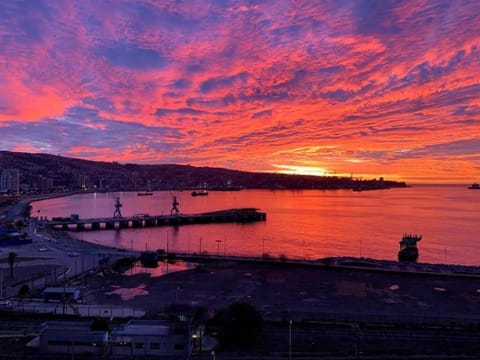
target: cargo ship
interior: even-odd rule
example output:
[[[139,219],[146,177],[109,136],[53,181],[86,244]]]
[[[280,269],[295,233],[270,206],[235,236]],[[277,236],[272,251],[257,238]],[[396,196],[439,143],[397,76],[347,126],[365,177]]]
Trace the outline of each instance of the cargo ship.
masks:
[[[468,189],[473,189],[480,190],[480,184],[475,182],[473,184],[468,187]]]

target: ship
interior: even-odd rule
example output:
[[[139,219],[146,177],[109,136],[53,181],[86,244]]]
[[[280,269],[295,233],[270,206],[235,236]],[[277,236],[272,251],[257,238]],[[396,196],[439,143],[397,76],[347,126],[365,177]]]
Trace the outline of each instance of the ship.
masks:
[[[192,191],[191,195],[195,197],[196,196],[204,196],[208,195],[207,186],[207,184],[205,183],[203,183],[200,190],[196,190]]]
[[[201,189],[203,190],[196,190],[192,191],[191,195],[194,196],[204,196],[208,195],[208,191],[205,189]]]
[[[408,234],[404,234],[401,241],[399,242],[400,246],[400,249],[398,253],[398,260],[402,262],[417,262],[419,252],[416,243],[422,239],[421,235]]]
[[[480,184],[475,182],[473,184],[468,187],[468,189],[473,189],[480,190]]]
[[[138,191],[137,196],[149,196],[153,195],[153,192],[139,192]]]

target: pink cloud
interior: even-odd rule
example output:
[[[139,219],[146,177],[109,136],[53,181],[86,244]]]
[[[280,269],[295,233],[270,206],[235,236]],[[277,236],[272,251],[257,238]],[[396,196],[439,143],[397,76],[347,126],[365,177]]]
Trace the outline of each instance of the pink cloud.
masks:
[[[393,5],[387,2],[337,1],[313,2],[307,1],[225,5],[221,2],[196,0],[180,3],[173,1],[118,1],[114,5],[92,1],[69,3],[10,4],[0,11],[0,39],[3,45],[0,55],[0,127],[17,144],[9,149],[46,149],[97,160],[140,161],[183,161],[196,165],[224,166],[247,170],[276,171],[280,168],[307,169],[313,166],[331,172],[431,179],[436,171],[440,177],[475,177],[475,160],[466,147],[461,153],[444,144],[469,144],[478,138],[480,71],[478,34],[480,25],[471,15],[480,11],[476,3],[439,1],[397,2]],[[41,133],[51,135],[37,140],[40,145],[34,148],[24,128],[26,122],[35,123]],[[125,145],[120,154],[113,150],[118,133],[125,137]],[[91,141],[79,147],[78,133]],[[72,141],[54,141],[55,136]]]

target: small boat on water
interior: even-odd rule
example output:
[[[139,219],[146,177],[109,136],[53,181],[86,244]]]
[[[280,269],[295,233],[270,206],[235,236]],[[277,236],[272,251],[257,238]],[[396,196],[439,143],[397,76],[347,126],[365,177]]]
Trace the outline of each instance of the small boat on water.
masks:
[[[201,189],[203,190],[198,190],[198,191],[196,190],[192,191],[191,195],[194,196],[204,196],[208,195],[208,191],[205,189]]]
[[[137,196],[149,196],[153,195],[153,192],[141,192],[137,193]]]
[[[423,236],[419,235],[409,234],[404,234],[401,241],[399,242],[400,248],[398,255],[398,260],[404,262],[416,262],[418,258],[418,254],[417,242],[421,240]]]
[[[201,189],[192,191],[191,195],[195,197],[196,196],[204,196],[208,195],[207,184],[208,183],[203,183],[200,188]]]
[[[470,186],[469,185],[468,189],[473,189],[480,190],[480,184],[475,182]]]

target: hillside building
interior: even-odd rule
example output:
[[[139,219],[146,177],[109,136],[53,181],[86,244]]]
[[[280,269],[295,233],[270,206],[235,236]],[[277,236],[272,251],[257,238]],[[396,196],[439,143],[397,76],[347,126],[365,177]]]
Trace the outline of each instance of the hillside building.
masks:
[[[19,194],[20,188],[20,173],[18,169],[2,169],[0,175],[0,192],[3,193],[15,194]]]

